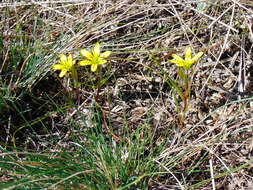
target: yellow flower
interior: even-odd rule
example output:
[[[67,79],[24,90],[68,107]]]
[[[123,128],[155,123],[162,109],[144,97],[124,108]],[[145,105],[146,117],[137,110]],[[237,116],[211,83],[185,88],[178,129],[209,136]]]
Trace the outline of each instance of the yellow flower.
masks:
[[[101,53],[100,52],[100,44],[97,42],[94,47],[92,51],[90,52],[84,49],[81,50],[80,53],[82,56],[86,58],[86,59],[79,62],[79,65],[83,66],[90,65],[91,65],[91,71],[94,72],[97,70],[98,66],[103,64],[107,62],[108,61],[103,58],[107,58],[110,54],[112,52],[108,51],[105,52]]]
[[[75,64],[76,60],[73,60],[72,56],[70,53],[68,57],[65,56],[67,55],[61,54],[59,55],[60,61],[59,59],[59,64],[56,64],[51,67],[56,70],[61,70],[60,75],[59,73],[59,77],[62,77],[66,75],[67,77],[68,73],[66,72],[72,72],[74,64]]]
[[[191,47],[188,47],[186,50],[185,55],[185,59],[184,59],[181,57],[175,54],[172,54],[173,60],[168,60],[172,63],[175,63],[177,66],[185,68],[187,70],[189,70],[191,68],[192,64],[193,64],[198,61],[198,60],[203,54],[203,52],[201,52],[197,53],[192,59],[192,54]]]

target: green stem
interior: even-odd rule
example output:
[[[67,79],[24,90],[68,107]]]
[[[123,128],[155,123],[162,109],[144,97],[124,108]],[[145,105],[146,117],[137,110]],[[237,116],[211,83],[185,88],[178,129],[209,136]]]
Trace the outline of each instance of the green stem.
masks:
[[[73,79],[74,87],[75,88],[79,88],[80,87],[80,83],[78,81],[78,76],[76,68],[73,68],[71,71],[71,78]]]
[[[182,85],[183,91],[183,97],[181,98],[183,102],[183,106],[181,110],[181,112],[179,112],[179,122],[181,126],[184,126],[184,122],[186,115],[186,114],[189,109],[190,104],[191,88],[191,80],[189,79],[189,75],[190,75],[189,71],[184,69],[180,69],[178,75],[179,73],[179,77],[183,82],[183,87]]]

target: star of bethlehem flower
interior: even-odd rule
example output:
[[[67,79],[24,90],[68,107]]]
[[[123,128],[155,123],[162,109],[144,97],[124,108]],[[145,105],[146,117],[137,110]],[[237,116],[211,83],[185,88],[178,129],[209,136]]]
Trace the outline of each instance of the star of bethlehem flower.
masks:
[[[74,67],[73,67],[76,62],[77,61],[73,59],[71,54],[70,53],[68,57],[64,54],[60,54],[59,56],[59,60],[60,59],[58,64],[53,65],[52,68],[56,70],[60,70],[61,71],[59,75],[59,77],[68,76],[68,72],[72,72]]]
[[[84,49],[80,50],[80,54],[84,57],[87,58],[79,62],[79,65],[83,66],[90,65],[91,65],[91,71],[94,72],[97,70],[98,66],[103,64],[107,62],[107,60],[105,60],[110,54],[112,52],[108,51],[101,53],[100,50],[100,46],[99,42],[97,42],[94,47],[92,51],[88,51]]]
[[[192,59],[192,52],[191,47],[187,47],[185,54],[185,59],[184,59],[181,57],[175,54],[172,54],[172,57],[175,59],[169,60],[171,63],[175,63],[177,66],[182,67],[187,70],[189,70],[194,63],[197,62],[200,57],[202,57],[203,53],[204,52],[201,52],[197,53]]]

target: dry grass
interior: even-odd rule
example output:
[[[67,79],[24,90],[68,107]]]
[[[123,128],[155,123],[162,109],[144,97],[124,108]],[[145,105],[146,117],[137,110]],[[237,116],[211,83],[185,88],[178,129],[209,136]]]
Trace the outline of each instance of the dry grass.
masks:
[[[103,48],[113,51],[109,65],[111,75],[106,86],[101,90],[102,108],[110,119],[111,129],[122,141],[126,141],[125,132],[134,132],[140,126],[147,123],[152,126],[154,132],[153,137],[154,147],[165,144],[163,152],[154,159],[158,170],[167,173],[161,176],[150,177],[148,184],[150,189],[253,189],[253,172],[252,168],[253,160],[253,117],[252,90],[253,74],[252,69],[253,15],[252,2],[245,0],[204,1],[198,0],[192,1],[166,0],[122,0],[84,1],[76,0],[68,1],[63,0],[47,2],[41,1],[19,2],[4,2],[0,4],[0,28],[2,32],[3,47],[0,59],[0,77],[7,86],[14,98],[19,98],[16,93],[27,88],[36,96],[44,98],[45,91],[52,96],[57,105],[65,101],[59,100],[59,96],[55,95],[65,93],[55,74],[50,70],[50,66],[55,63],[58,53],[78,52],[81,47],[92,47],[95,42],[102,42]],[[195,52],[204,51],[205,55],[196,67],[196,74],[194,78],[191,107],[187,116],[185,128],[178,128],[175,107],[172,96],[171,89],[161,76],[160,65],[170,76],[175,77],[176,67],[168,62],[172,52],[182,53],[187,45],[193,46]],[[65,131],[61,131],[60,124],[65,125],[69,122],[80,123],[80,118],[86,118],[91,125],[92,113],[89,108],[94,106],[93,97],[93,91],[85,84],[81,91],[81,103],[77,104],[76,108],[68,108],[64,114],[59,113],[52,115],[49,108],[27,118],[28,123],[48,114],[50,119],[45,125],[50,125],[52,129],[51,133],[58,132],[58,136],[64,137],[57,149],[66,151],[70,146]],[[20,116],[7,112],[4,117],[2,124],[5,128],[0,142],[4,145],[10,144],[11,134],[10,126],[23,126],[24,121],[16,118]],[[10,73],[10,51],[16,46],[25,47],[28,51],[18,64],[14,73]],[[45,149],[48,145],[45,138],[37,142],[25,136],[26,145],[33,144],[33,149]],[[34,55],[42,56],[31,68],[27,69],[29,60]],[[31,107],[26,110],[34,111],[35,107]],[[86,75],[80,80],[85,83]],[[31,51],[27,46],[28,41],[28,46],[32,46]],[[4,179],[4,174],[0,181]]]

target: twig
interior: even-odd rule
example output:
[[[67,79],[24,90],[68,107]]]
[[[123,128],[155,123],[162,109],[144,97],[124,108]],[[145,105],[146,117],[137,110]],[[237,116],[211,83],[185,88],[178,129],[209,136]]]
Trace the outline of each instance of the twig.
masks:
[[[107,118],[105,111],[103,110],[101,106],[100,106],[103,118],[103,121],[105,126],[107,130],[110,134],[115,140],[116,141],[121,141],[121,138],[114,134],[110,129],[107,124],[106,118]],[[99,96],[100,88],[97,88],[97,91],[96,95],[95,100],[98,105],[100,105],[100,98]]]
[[[211,176],[212,184],[212,189],[215,190],[216,189],[215,186],[215,180],[213,170],[213,166],[211,158],[209,161],[210,169]]]
[[[116,141],[121,141],[122,139],[113,133],[108,126],[106,120],[106,115],[105,111],[102,110],[102,112],[104,124],[109,133],[110,133],[115,140]]]
[[[242,96],[245,91],[246,81],[247,83],[246,79],[246,75],[245,60],[245,54],[244,50],[245,44],[245,36],[242,37],[241,48],[241,53],[240,57],[241,56],[239,68],[238,81],[238,91],[239,93],[238,97],[239,101],[241,98],[241,94]]]

